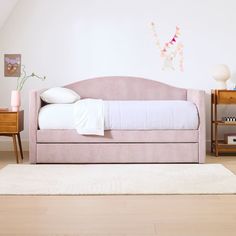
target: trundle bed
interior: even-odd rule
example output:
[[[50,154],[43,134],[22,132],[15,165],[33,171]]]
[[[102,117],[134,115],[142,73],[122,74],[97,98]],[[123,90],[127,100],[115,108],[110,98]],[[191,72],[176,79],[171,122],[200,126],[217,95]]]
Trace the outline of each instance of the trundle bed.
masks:
[[[111,101],[160,101],[167,102],[169,101],[187,103],[197,111],[193,122],[186,120],[189,125],[186,129],[184,124],[177,128],[171,124],[176,122],[167,117],[163,120],[164,127],[143,129],[109,129],[104,131],[104,136],[86,135],[79,135],[74,128],[39,128],[39,116],[41,109],[47,105],[41,100],[40,94],[46,90],[32,91],[30,95],[29,143],[30,147],[30,163],[204,163],[205,159],[205,96],[204,91],[178,88],[155,81],[141,78],[131,77],[101,77],[81,81],[64,86],[78,93],[82,99],[88,98],[97,99],[101,99],[108,102]],[[162,111],[175,117],[179,112],[187,119],[187,114],[171,104],[173,111]],[[68,119],[73,114],[66,114]],[[168,129],[168,121],[171,125]],[[160,114],[163,112],[157,109]],[[136,117],[133,112],[132,116]]]

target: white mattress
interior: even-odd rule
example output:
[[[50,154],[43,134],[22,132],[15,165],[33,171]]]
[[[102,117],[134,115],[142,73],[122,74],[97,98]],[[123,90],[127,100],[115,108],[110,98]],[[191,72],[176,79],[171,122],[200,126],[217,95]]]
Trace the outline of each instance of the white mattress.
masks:
[[[199,124],[198,112],[194,103],[187,101],[104,101],[105,117],[105,130],[143,130],[166,129],[197,129]],[[73,114],[74,104],[49,104],[40,109],[38,121],[40,129],[74,129],[74,119]]]

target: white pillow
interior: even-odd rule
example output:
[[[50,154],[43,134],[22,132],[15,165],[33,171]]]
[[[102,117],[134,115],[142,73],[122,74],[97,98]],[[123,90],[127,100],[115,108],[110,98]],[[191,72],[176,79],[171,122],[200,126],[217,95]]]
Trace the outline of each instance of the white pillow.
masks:
[[[53,87],[55,88],[51,88],[43,92],[40,96],[43,101],[47,103],[56,104],[64,104],[73,103],[80,99],[80,96],[74,91],[70,89],[61,87]]]

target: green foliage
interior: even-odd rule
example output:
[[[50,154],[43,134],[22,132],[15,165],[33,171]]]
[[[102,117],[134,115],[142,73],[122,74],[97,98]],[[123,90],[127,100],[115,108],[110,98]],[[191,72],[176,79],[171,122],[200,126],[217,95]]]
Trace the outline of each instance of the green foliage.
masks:
[[[25,66],[23,64],[22,66],[22,71],[20,77],[18,77],[17,82],[17,90],[20,91],[23,89],[24,85],[28,79],[33,78],[39,79],[43,81],[47,78],[44,76],[42,77],[35,74],[34,72],[28,75],[27,74],[25,70]]]

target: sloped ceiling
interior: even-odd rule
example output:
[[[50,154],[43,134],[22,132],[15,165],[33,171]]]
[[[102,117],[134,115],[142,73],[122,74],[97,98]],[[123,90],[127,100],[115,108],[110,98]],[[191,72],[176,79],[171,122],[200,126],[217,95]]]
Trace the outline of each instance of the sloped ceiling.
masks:
[[[13,9],[18,1],[19,0],[0,0],[0,29],[2,28],[5,22]]]

